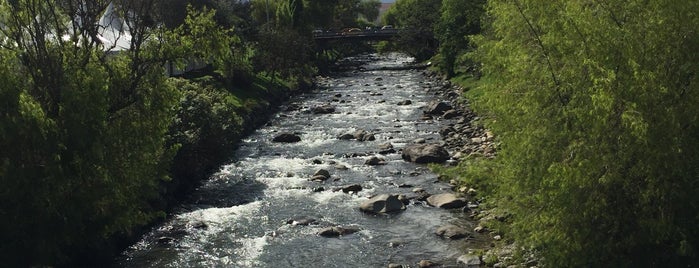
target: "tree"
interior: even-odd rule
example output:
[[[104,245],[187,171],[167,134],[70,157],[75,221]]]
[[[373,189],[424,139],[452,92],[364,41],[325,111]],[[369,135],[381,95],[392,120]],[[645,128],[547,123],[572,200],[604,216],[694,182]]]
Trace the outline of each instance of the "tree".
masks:
[[[699,2],[666,0],[651,1],[631,0],[611,2],[547,0],[491,0],[487,8],[492,20],[491,33],[476,39],[478,57],[488,78],[483,81],[484,105],[496,118],[490,125],[500,138],[495,177],[503,206],[512,210],[514,234],[526,245],[541,253],[544,265],[555,267],[584,267],[611,266],[616,267],[661,266],[686,267],[698,264],[699,229],[695,227],[699,214],[699,117],[699,64],[699,37],[697,33]]]
[[[439,12],[442,0],[398,0],[387,12],[383,18],[384,25],[393,25],[401,28],[397,42],[397,46],[402,50],[419,60],[426,60],[433,56],[436,52],[439,45],[434,33],[434,26],[439,20]]]
[[[435,24],[435,35],[439,41],[439,53],[441,60],[440,64],[442,68],[450,78],[455,74],[455,65],[457,58],[469,50],[470,46],[467,36],[480,33],[481,29],[480,22],[484,12],[485,0],[443,0],[441,8],[439,21]]]
[[[0,258],[9,266],[62,265],[73,256],[101,247],[106,237],[130,231],[134,226],[145,224],[158,215],[150,206],[150,201],[157,196],[157,184],[167,178],[168,163],[175,149],[164,145],[165,136],[178,94],[165,79],[158,44],[151,41],[152,28],[147,26],[149,19],[145,12],[148,1],[115,3],[118,9],[128,6],[132,12],[126,22],[132,33],[132,42],[129,48],[115,55],[96,37],[103,28],[97,24],[108,3],[104,1],[67,1],[25,0],[0,3],[0,31],[3,83],[0,87],[0,95],[4,105],[0,114],[0,215],[0,236],[5,242],[0,247]]]

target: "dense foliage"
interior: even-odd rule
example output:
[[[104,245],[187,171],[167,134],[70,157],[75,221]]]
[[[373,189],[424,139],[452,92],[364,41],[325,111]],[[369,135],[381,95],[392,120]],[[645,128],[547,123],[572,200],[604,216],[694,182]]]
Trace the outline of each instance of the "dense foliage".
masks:
[[[400,50],[414,57],[418,60],[425,60],[431,58],[437,52],[439,43],[434,33],[435,24],[440,20],[440,11],[442,0],[399,0],[384,14],[382,19],[384,24],[400,28],[400,33],[395,46]]]
[[[479,107],[494,116],[489,125],[497,134],[501,145],[495,162],[489,163],[501,206],[513,212],[512,227],[517,240],[540,253],[544,264],[551,267],[684,267],[699,263],[699,182],[699,66],[698,1],[644,0],[604,2],[573,0],[490,0],[487,6],[490,26],[487,34],[475,39],[478,46],[476,57],[482,64],[485,79],[481,81],[484,94]]]
[[[176,147],[165,147],[165,135],[172,117],[178,94],[164,76],[164,71],[157,58],[159,45],[145,43],[146,33],[134,27],[133,40],[144,42],[109,58],[102,44],[92,41],[92,27],[63,23],[66,19],[87,21],[96,17],[89,17],[92,6],[75,6],[62,1],[38,1],[0,2],[2,32],[0,97],[2,104],[0,116],[0,216],[1,257],[5,265],[51,264],[60,263],[72,254],[94,246],[104,238],[145,223],[157,216],[150,208],[149,201],[156,196],[159,182],[167,179],[169,163]],[[76,18],[67,17],[80,9],[85,11]],[[42,18],[44,23],[36,23],[36,18]]]

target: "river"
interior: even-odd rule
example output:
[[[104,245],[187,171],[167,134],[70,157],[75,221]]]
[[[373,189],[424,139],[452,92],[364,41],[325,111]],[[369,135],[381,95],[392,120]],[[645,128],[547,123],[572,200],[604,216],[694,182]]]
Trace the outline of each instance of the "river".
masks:
[[[421,108],[436,97],[432,88],[440,86],[416,70],[382,70],[383,67],[398,67],[411,62],[411,58],[399,54],[365,55],[352,60],[362,62],[361,70],[349,71],[318,79],[318,87],[309,93],[295,97],[265,125],[243,140],[234,155],[232,163],[224,166],[199,187],[170,217],[125,251],[115,263],[115,267],[387,267],[390,262],[415,267],[420,260],[426,259],[456,266],[456,258],[473,248],[482,248],[480,237],[451,241],[433,234],[438,227],[450,223],[472,230],[475,224],[462,210],[448,210],[431,207],[420,201],[412,201],[403,212],[387,215],[370,215],[361,212],[357,207],[370,196],[384,193],[414,195],[413,190],[419,187],[432,194],[451,192],[450,185],[440,181],[426,166],[403,161],[399,152],[379,156],[379,145],[389,143],[399,149],[417,139],[440,143],[439,129],[450,120],[423,120]],[[338,225],[359,228],[358,232],[336,238],[326,238],[316,234],[325,227]],[[337,136],[363,129],[375,135],[376,141],[339,140]],[[273,143],[272,138],[283,132],[298,133],[302,140],[296,143]],[[325,183],[308,180],[319,169],[328,170],[332,176]],[[329,114],[313,114],[311,108],[326,104],[332,104],[337,110]],[[288,224],[289,220],[297,217],[310,217],[317,221],[309,226]],[[366,158],[375,155],[385,158],[387,165],[373,166],[365,165]],[[360,184],[363,189],[357,193],[332,190],[350,184]],[[411,100],[410,105],[396,105],[403,100]]]

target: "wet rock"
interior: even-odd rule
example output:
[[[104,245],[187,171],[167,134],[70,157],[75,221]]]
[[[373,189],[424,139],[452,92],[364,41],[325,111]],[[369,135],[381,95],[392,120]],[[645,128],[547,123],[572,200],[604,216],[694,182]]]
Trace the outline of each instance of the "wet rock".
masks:
[[[339,136],[338,135],[338,139],[343,140],[350,140],[354,139],[354,135],[349,133],[345,133],[347,134],[343,134]]]
[[[442,264],[433,261],[427,260],[422,260],[418,263],[418,267],[422,268],[435,267],[439,266]]]
[[[376,166],[377,165],[385,165],[387,164],[385,160],[385,159],[374,156],[371,157],[365,161],[365,164],[368,165]]]
[[[430,196],[427,200],[428,204],[432,206],[447,209],[461,208],[467,205],[466,199],[457,197],[455,194],[449,193],[445,193],[443,194],[438,194]]]
[[[455,225],[450,224],[448,225],[442,226],[438,228],[435,232],[435,234],[443,238],[449,239],[452,240],[456,240],[466,238],[470,236],[470,233],[464,229]]]
[[[287,222],[285,223],[292,225],[298,225],[305,226],[313,224],[317,224],[317,220],[316,219],[304,216],[299,216],[301,217],[297,217],[287,220]]]
[[[314,176],[319,175],[325,176],[325,177],[329,178],[331,176],[330,172],[324,169],[320,169],[318,170],[313,174]]]
[[[353,136],[356,140],[361,141],[371,141],[375,140],[375,136],[365,130],[358,130],[353,133]]]
[[[322,164],[323,162],[322,160],[318,159],[314,159],[313,161],[312,159],[312,163],[318,165],[318,164]]]
[[[313,176],[312,176],[310,180],[313,181],[320,182],[325,181],[329,179],[330,178],[322,175],[315,175]]]
[[[412,103],[412,101],[410,100],[403,100],[405,101],[401,101],[396,104],[400,106],[411,105]]]
[[[313,181],[324,181],[330,178],[331,176],[328,170],[320,169],[314,173],[311,179]]]
[[[342,170],[346,170],[350,169],[346,166],[341,164],[338,164],[334,166],[335,169]]]
[[[358,192],[363,190],[363,188],[361,185],[357,184],[351,184],[353,185],[349,185],[343,186],[337,189],[337,191],[342,191],[345,193],[354,192]]]
[[[359,231],[359,228],[353,227],[342,227],[336,226],[334,227],[329,227],[325,228],[318,232],[319,237],[320,236],[327,237],[335,237],[342,236],[354,233]]]
[[[422,138],[418,138],[414,140],[413,139],[412,143],[417,144],[424,144],[426,143],[426,139]]]
[[[425,114],[441,116],[442,115],[447,111],[453,109],[453,107],[449,104],[445,102],[433,101],[427,105],[427,106],[425,110]]]
[[[385,143],[380,145],[377,147],[381,150],[385,150],[392,149],[395,147],[390,143]]]
[[[390,263],[389,265],[388,263],[388,268],[404,268],[404,266],[400,264]]]
[[[461,114],[459,112],[453,109],[447,111],[441,116],[445,119],[452,119],[457,117]]]
[[[399,200],[398,195],[381,194],[370,199],[364,202],[360,206],[360,210],[367,213],[374,214],[382,214],[386,213],[399,212],[406,209],[404,203]]]
[[[465,266],[471,268],[479,267],[482,265],[482,261],[481,261],[479,256],[474,254],[466,254],[457,258],[457,264]]]
[[[418,163],[442,163],[446,162],[449,158],[449,153],[441,146],[437,144],[414,144],[404,147],[402,153],[402,158],[407,161]]]
[[[320,105],[322,106],[317,106],[311,109],[312,113],[317,114],[330,114],[335,112],[336,108],[335,106],[329,105]]]
[[[274,142],[289,143],[301,142],[301,138],[299,135],[292,133],[283,133],[274,137],[272,141]]]

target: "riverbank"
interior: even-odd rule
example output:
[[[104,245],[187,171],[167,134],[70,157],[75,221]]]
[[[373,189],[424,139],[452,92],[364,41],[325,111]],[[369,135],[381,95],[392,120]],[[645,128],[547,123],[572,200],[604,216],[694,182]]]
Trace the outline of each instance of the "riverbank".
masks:
[[[278,78],[272,78],[258,74],[248,81],[236,83],[227,83],[205,73],[183,78],[171,78],[182,95],[168,134],[167,147],[176,146],[177,150],[171,162],[169,179],[161,181],[157,195],[150,201],[151,213],[159,211],[161,216],[156,218],[147,225],[138,227],[123,233],[114,235],[102,241],[91,241],[89,248],[73,249],[74,256],[69,256],[70,262],[69,266],[87,267],[102,266],[113,261],[114,257],[136,241],[154,226],[168,219],[175,207],[183,202],[201,183],[215,172],[225,163],[231,160],[232,153],[243,138],[268,121],[270,115],[277,111],[291,96],[307,91],[312,85],[311,79],[306,79],[301,83],[291,83]]]

